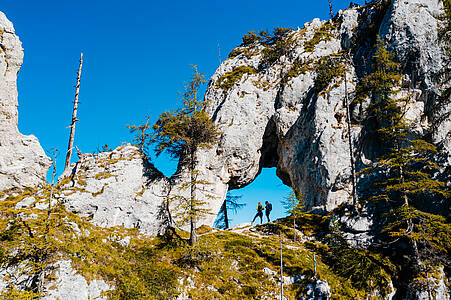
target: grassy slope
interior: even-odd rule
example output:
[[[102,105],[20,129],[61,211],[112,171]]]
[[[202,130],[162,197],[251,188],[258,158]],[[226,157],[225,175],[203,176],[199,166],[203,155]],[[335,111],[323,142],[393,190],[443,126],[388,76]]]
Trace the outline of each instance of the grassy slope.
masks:
[[[298,241],[294,243],[292,229],[287,225],[293,222],[288,218],[276,223],[247,228],[239,232],[212,230],[204,227],[197,247],[189,247],[183,239],[186,233],[180,232],[181,239],[173,234],[162,237],[148,237],[140,235],[137,231],[118,227],[106,229],[92,225],[86,220],[65,210],[61,205],[54,206],[49,215],[46,208],[49,188],[39,190],[7,191],[0,195],[0,214],[0,255],[2,266],[21,264],[20,270],[26,274],[43,274],[51,282],[53,273],[52,264],[59,259],[70,259],[74,268],[88,279],[101,278],[117,288],[107,294],[112,299],[166,299],[174,297],[183,292],[196,299],[222,299],[241,298],[248,299],[273,298],[279,294],[278,274],[268,275],[262,269],[268,268],[278,273],[280,268],[279,231],[283,235],[284,276],[304,275],[302,280],[285,287],[285,295],[291,299],[304,294],[306,285],[313,281],[313,252],[316,252],[317,268],[316,278],[329,282],[334,299],[362,299],[373,290],[387,291],[386,286],[390,278],[386,261],[374,254],[345,247],[332,247],[318,241],[328,238],[333,241],[334,237],[328,234],[329,217],[306,214],[299,220]],[[32,299],[40,293],[36,286],[24,292],[12,285],[2,296],[7,299]],[[36,203],[27,208],[16,208],[16,204],[27,197],[34,197]],[[368,265],[362,265],[369,254],[373,257]],[[130,237],[130,243],[126,245],[120,242],[126,237]],[[340,258],[335,255],[340,248]]]

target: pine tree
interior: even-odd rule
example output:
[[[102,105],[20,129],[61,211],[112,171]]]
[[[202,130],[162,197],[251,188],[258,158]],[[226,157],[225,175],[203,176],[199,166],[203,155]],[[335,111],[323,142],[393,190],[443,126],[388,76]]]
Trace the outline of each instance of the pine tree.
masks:
[[[148,147],[151,143],[153,137],[151,133],[148,132],[151,127],[149,123],[150,119],[150,115],[146,115],[146,122],[142,125],[126,125],[126,126],[130,131],[132,133],[136,133],[136,135],[134,139],[133,138],[133,143],[139,147],[139,151],[143,154],[145,154],[148,158],[149,156]]]
[[[187,166],[190,178],[190,180],[181,186],[181,190],[189,190],[189,197],[180,196],[176,197],[180,202],[178,216],[182,223],[190,223],[190,244],[193,245],[197,243],[196,225],[196,221],[209,212],[204,207],[207,202],[196,198],[197,191],[202,192],[200,187],[209,183],[202,180],[197,180],[200,174],[195,168],[197,160],[196,150],[210,148],[219,139],[219,132],[216,126],[208,115],[206,109],[208,102],[205,98],[203,100],[198,98],[199,87],[205,82],[203,74],[199,73],[196,66],[193,66],[194,70],[191,81],[185,87],[185,91],[183,95],[183,107],[177,110],[164,112],[159,117],[157,121],[153,126],[155,149],[157,156],[165,151],[175,158],[181,159],[180,164]],[[210,198],[210,194],[204,194],[205,197]]]
[[[375,71],[366,78],[371,87],[370,92],[372,101],[367,111],[367,122],[374,129],[372,132],[383,147],[383,151],[371,166],[362,171],[377,178],[373,182],[373,186],[376,190],[375,194],[366,200],[383,201],[390,207],[385,216],[387,221],[382,232],[387,243],[407,242],[412,259],[412,269],[418,274],[424,270],[428,259],[426,253],[432,251],[444,253],[443,241],[449,241],[450,227],[446,225],[443,218],[420,211],[418,208],[421,201],[437,198],[448,199],[450,195],[444,183],[436,179],[435,175],[439,170],[439,166],[432,160],[437,150],[435,146],[423,139],[409,140],[407,136],[409,128],[405,115],[409,98],[402,98],[396,97],[399,90],[399,81],[401,77],[398,71],[400,65],[392,60],[394,55],[386,50],[387,44],[379,39],[375,56]],[[433,233],[443,232],[440,238],[434,240]]]
[[[228,194],[222,205],[218,214],[217,220],[215,222],[215,227],[222,229],[227,229],[229,228],[229,224],[231,220],[229,216],[229,212],[231,212],[236,213],[238,209],[244,208],[243,207],[247,204],[243,203],[240,203],[241,196],[236,196]]]
[[[294,241],[296,241],[296,217],[300,216],[305,209],[305,203],[303,198],[300,192],[296,191],[292,186],[292,191],[290,191],[288,195],[283,202],[283,205],[287,212],[288,213],[290,213],[293,217],[293,231]]]

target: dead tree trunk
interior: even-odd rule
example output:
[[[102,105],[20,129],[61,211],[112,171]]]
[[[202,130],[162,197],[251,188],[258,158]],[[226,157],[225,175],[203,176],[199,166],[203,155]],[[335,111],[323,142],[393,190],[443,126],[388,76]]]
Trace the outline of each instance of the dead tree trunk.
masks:
[[[79,94],[80,80],[82,67],[83,57],[83,53],[81,53],[79,65],[79,69],[77,75],[77,79],[75,96],[73,110],[71,125],[69,127],[71,128],[70,133],[68,148],[66,157],[65,166],[64,170],[65,170],[69,167],[72,151],[74,139],[75,129],[75,127],[77,120],[78,98]]]
[[[327,1],[329,2],[330,16],[332,20],[333,17],[333,13],[332,4],[331,0]]]
[[[280,298],[281,300],[284,298],[283,293],[283,262],[282,237],[282,233],[280,230],[279,234],[280,242],[280,281],[281,279],[280,288]]]
[[[346,118],[348,133],[348,138],[349,150],[350,158],[351,170],[352,190],[353,202],[354,208],[357,203],[358,199],[356,188],[355,162],[354,157],[352,140],[351,123],[349,104],[347,89],[347,85],[346,70],[344,72],[345,98],[346,114]]]
[[[225,229],[228,229],[229,227],[228,211],[226,210],[228,210],[227,205],[227,197],[224,202],[224,217],[225,225]]]
[[[48,205],[48,216],[50,215],[51,209],[51,205],[53,196],[54,186],[54,181],[56,173],[56,166],[57,154],[58,150],[56,149],[54,149],[52,154],[54,155],[53,164],[52,180],[51,184],[51,188]]]
[[[351,170],[352,192],[353,202],[354,209],[358,201],[357,188],[356,189],[357,182],[356,178],[355,163],[353,144],[351,132],[351,119],[349,99],[347,89],[347,81],[346,70],[344,70],[344,79],[345,95],[346,119],[348,135],[348,140],[350,160]],[[345,59],[350,65],[354,66],[349,54],[345,54]]]

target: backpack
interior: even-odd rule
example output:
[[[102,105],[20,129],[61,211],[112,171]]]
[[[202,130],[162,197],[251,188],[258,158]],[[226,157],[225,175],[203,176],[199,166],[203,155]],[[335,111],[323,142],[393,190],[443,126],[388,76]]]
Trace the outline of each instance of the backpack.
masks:
[[[272,211],[272,204],[270,203],[268,203],[267,208],[268,213],[270,211]]]

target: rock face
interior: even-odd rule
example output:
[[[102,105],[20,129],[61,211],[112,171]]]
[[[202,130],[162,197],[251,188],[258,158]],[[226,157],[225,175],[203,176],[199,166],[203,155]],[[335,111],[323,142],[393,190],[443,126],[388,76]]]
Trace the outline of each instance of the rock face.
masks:
[[[165,208],[165,200],[170,190],[168,180],[158,171],[141,155],[136,147],[129,145],[124,145],[111,152],[105,152],[83,158],[77,163],[72,165],[62,176],[62,192],[58,196],[60,202],[64,204],[68,210],[84,217],[89,217],[94,224],[104,227],[110,227],[119,225],[128,228],[138,228],[144,233],[155,235],[165,228],[164,224],[169,220]]]
[[[1,11],[0,13],[0,190],[16,187],[33,186],[43,182],[46,173],[51,163],[50,159],[46,156],[36,137],[31,135],[27,136],[22,135],[18,130],[17,93],[16,79],[23,60],[23,50],[19,38],[15,35],[13,25]]]
[[[425,113],[437,96],[436,79],[443,65],[443,51],[437,39],[438,17],[442,12],[441,1],[414,0],[386,2],[339,11],[332,23],[317,19],[305,24],[303,28],[288,33],[290,42],[285,44],[282,50],[255,42],[234,49],[229,58],[221,64],[211,79],[205,96],[210,102],[208,111],[222,132],[219,144],[212,149],[198,151],[196,168],[208,184],[196,197],[207,201],[212,213],[199,222],[212,225],[228,190],[241,188],[252,182],[264,167],[276,167],[278,175],[285,183],[303,192],[308,209],[320,212],[329,211],[352,198],[349,133],[358,170],[366,166],[374,157],[378,145],[363,141],[365,127],[355,122],[348,133],[346,118],[345,94],[352,100],[359,80],[370,71],[377,35],[389,42],[391,49],[404,67],[404,83],[398,96],[413,95],[405,117],[410,121],[412,136],[421,136],[430,128]],[[150,180],[143,175],[143,162],[133,159],[117,167],[113,177],[95,181],[99,166],[93,161],[82,162],[80,166],[90,168],[85,174],[89,178],[84,192],[80,191],[66,197],[66,206],[84,215],[90,215],[97,224],[107,226],[120,225],[141,227],[146,232],[156,232],[160,223],[147,220],[153,216],[165,195],[171,197],[187,194],[182,188],[189,175],[181,164],[176,175],[169,179],[161,177],[153,183],[146,184]],[[451,124],[450,119],[443,121],[435,135],[435,142],[441,146],[444,166],[451,164],[449,133]],[[362,245],[369,241],[364,229],[361,233]],[[358,118],[360,108],[356,107],[351,112],[353,118]],[[363,189],[367,183],[360,181],[357,188]],[[341,67],[340,73],[332,72]],[[347,59],[342,53],[349,53]],[[328,74],[334,74],[325,80]]]
[[[413,136],[423,135],[428,129],[430,124],[424,118],[427,106],[434,102],[438,92],[435,79],[443,64],[443,51],[437,39],[438,17],[443,11],[441,2],[437,0],[396,1],[391,4],[383,1],[378,5],[351,8],[337,14],[333,24],[317,19],[305,24],[304,28],[289,33],[291,43],[285,46],[284,52],[276,53],[275,46],[267,48],[259,42],[241,46],[234,50],[229,58],[221,64],[211,79],[205,98],[211,101],[209,112],[222,131],[222,138],[218,146],[214,149],[200,153],[197,167],[215,187],[218,197],[210,203],[212,211],[218,211],[227,190],[240,188],[252,182],[263,167],[276,167],[278,176],[288,185],[292,185],[303,192],[309,209],[319,211],[328,211],[349,200],[351,195],[351,181],[350,154],[344,100],[346,91],[352,101],[359,78],[370,72],[369,62],[374,52],[377,35],[389,42],[391,49],[403,65],[405,83],[399,95],[410,93],[413,98],[406,115],[410,121]],[[363,168],[373,157],[378,145],[364,145],[361,125],[353,124],[350,134],[358,169]],[[346,74],[337,74],[326,83],[322,82],[322,61],[338,59],[341,53],[350,53],[350,60],[341,61]],[[437,144],[444,144],[445,167],[451,162],[449,149],[451,120],[444,121],[435,135]],[[268,50],[277,58],[266,63]],[[359,112],[357,107],[352,113],[354,117],[358,117]],[[228,80],[234,80],[228,85],[223,85]]]
[[[62,260],[55,263],[55,272],[52,274],[53,280],[45,282],[43,292],[44,296],[40,299],[52,300],[53,299],[65,299],[69,300],[86,299],[98,299],[100,300],[107,299],[102,293],[113,288],[102,280],[92,280],[88,283],[86,279],[72,268],[70,260]]]

